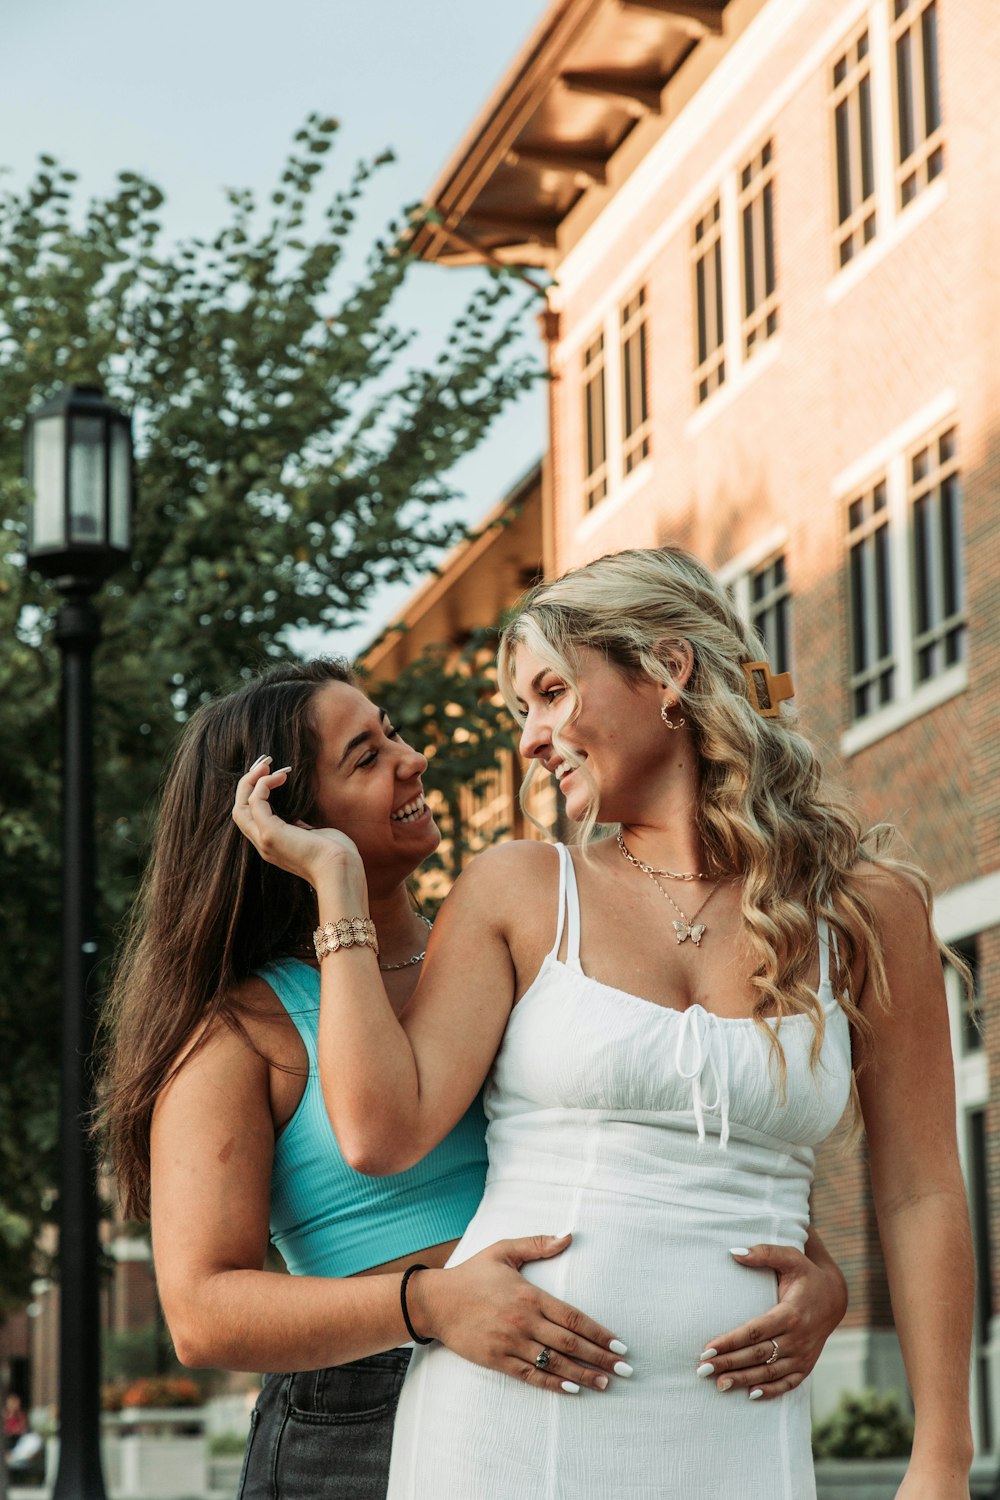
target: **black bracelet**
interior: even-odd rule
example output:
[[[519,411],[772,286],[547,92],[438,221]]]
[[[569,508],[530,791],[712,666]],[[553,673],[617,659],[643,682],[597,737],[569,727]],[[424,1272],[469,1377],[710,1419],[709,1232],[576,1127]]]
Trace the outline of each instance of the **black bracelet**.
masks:
[[[400,1289],[400,1299],[403,1318],[407,1329],[411,1337],[417,1344],[426,1345],[434,1341],[432,1337],[424,1337],[417,1333],[413,1326],[409,1316],[406,1297],[407,1285],[411,1276],[416,1272],[429,1269],[426,1265],[415,1263],[407,1268],[403,1274]]]

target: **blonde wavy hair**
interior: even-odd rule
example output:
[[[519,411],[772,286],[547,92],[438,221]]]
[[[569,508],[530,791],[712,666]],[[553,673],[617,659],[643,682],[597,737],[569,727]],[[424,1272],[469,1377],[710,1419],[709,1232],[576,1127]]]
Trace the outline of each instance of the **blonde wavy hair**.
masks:
[[[756,968],[750,981],[756,996],[753,1018],[766,1033],[784,1086],[785,1061],[779,1035],[781,1017],[803,1012],[814,1020],[813,1065],[818,1061],[826,1023],[822,1004],[808,983],[819,917],[826,920],[834,936],[831,979],[839,1002],[859,1038],[871,1042],[871,1027],[855,996],[852,975],[860,957],[875,1004],[886,1006],[889,995],[876,914],[857,871],[861,861],[911,876],[921,891],[930,919],[931,889],[924,871],[887,853],[895,832],[886,824],[865,831],[845,798],[825,785],[819,756],[795,726],[795,713],[784,707],[779,718],[764,718],[752,705],[742,664],[766,656],[761,639],[737,612],[723,587],[697,558],[682,549],[665,547],[610,554],[529,591],[502,632],[498,660],[499,684],[512,715],[523,722],[514,687],[514,658],[520,644],[553,668],[565,684],[568,712],[551,739],[561,755],[591,782],[591,799],[579,832],[584,854],[599,822],[597,791],[580,759],[560,735],[580,711],[579,665],[582,648],[600,652],[626,679],[671,682],[692,736],[700,764],[699,828],[709,872],[741,880],[741,907]],[[694,667],[684,687],[675,680],[676,663],[690,651]],[[522,804],[539,764],[534,761],[522,788]]]

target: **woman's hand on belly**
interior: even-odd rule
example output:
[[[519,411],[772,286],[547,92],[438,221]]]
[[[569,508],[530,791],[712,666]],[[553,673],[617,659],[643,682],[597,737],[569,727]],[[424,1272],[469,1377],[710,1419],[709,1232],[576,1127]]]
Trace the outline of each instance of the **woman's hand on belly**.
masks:
[[[545,1389],[575,1394],[581,1386],[600,1392],[614,1375],[626,1377],[633,1372],[620,1358],[627,1350],[614,1333],[577,1309],[524,1280],[519,1271],[526,1262],[556,1257],[569,1246],[572,1235],[536,1236],[498,1241],[452,1269],[421,1271],[409,1279],[408,1298],[411,1320],[418,1333],[433,1336],[465,1359]],[[548,1361],[541,1369],[535,1361],[543,1349],[548,1351]]]
[[[714,1379],[720,1392],[746,1390],[753,1400],[773,1399],[795,1389],[813,1369],[829,1336],[840,1323],[847,1308],[846,1284],[832,1260],[817,1265],[794,1247],[758,1245],[735,1257],[741,1265],[754,1269],[770,1269],[777,1274],[778,1302],[771,1310],[723,1336],[710,1338],[699,1361],[697,1374]]]

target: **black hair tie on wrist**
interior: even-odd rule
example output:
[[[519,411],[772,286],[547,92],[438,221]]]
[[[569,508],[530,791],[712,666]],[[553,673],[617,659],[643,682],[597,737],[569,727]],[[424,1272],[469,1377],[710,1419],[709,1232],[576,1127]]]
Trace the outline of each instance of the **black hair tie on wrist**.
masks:
[[[425,1337],[418,1334],[414,1328],[409,1315],[406,1298],[407,1286],[410,1278],[415,1272],[429,1269],[426,1265],[415,1263],[407,1268],[402,1277],[400,1289],[400,1299],[403,1318],[407,1329],[414,1342],[421,1345],[427,1345],[434,1341],[432,1337]]]

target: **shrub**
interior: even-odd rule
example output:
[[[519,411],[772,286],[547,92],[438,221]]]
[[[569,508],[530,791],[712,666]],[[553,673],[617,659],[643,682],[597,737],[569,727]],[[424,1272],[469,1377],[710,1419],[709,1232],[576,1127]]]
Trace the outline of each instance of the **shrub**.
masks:
[[[815,1458],[864,1458],[871,1459],[907,1456],[910,1452],[913,1434],[912,1422],[904,1411],[896,1394],[866,1390],[859,1393],[845,1392],[834,1412],[816,1425],[813,1435],[813,1450]]]
[[[246,1434],[231,1431],[213,1434],[208,1440],[208,1451],[214,1457],[236,1457],[242,1455],[246,1446]]]
[[[123,1393],[121,1403],[123,1409],[144,1408],[196,1407],[203,1405],[203,1394],[195,1380],[184,1377],[164,1377],[152,1376],[134,1381]]]

